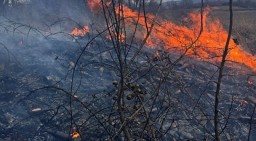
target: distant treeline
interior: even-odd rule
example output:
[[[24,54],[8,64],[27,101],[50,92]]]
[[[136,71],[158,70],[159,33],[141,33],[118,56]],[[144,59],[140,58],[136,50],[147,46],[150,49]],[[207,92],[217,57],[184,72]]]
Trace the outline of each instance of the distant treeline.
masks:
[[[193,0],[183,0],[179,1],[169,1],[164,4],[163,3],[164,7],[173,9],[186,8],[197,8],[201,6],[201,0],[191,1]],[[241,7],[246,8],[256,8],[256,0],[233,0],[233,6]],[[229,1],[227,0],[204,0],[204,5],[207,6],[227,6],[229,3]]]

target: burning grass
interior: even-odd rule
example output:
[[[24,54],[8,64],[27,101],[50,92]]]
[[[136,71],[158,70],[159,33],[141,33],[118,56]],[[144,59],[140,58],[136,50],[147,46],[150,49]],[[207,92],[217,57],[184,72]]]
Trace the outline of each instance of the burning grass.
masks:
[[[85,36],[89,31],[89,27],[85,25],[82,29],[75,27],[70,34],[74,36]]]
[[[157,17],[151,14],[147,14],[145,20],[144,16],[145,16],[143,12],[134,11],[123,5],[122,8],[122,12],[118,12],[120,7],[116,7],[115,11],[117,15],[124,17],[125,24],[128,25],[127,29],[132,31],[138,26],[134,23],[138,22],[141,31],[134,31],[136,32],[135,38],[139,38],[140,35],[139,32],[142,32],[145,38],[148,30],[153,26],[152,31],[146,43],[146,47],[157,48],[163,48],[172,52],[177,52],[184,53],[188,56],[201,60],[205,60],[213,62],[220,61],[226,41],[228,35],[220,20],[216,18],[209,18],[208,13],[212,11],[208,8],[206,8],[203,14],[203,31],[200,35],[201,20],[201,15],[199,11],[196,11],[188,14],[188,17],[183,20],[187,23],[186,26],[177,24],[171,21]],[[255,71],[256,69],[256,64],[255,57],[249,53],[245,51],[242,47],[238,45],[231,39],[229,47],[229,53],[227,57],[228,60],[242,64],[250,68]],[[102,7],[100,1],[87,0],[89,8],[96,13],[98,13],[99,9],[97,9]],[[125,34],[127,35],[122,35],[121,42],[127,37],[132,35]],[[111,8],[107,2],[105,6]],[[111,32],[115,33],[114,28]],[[110,36],[116,36],[114,34]]]

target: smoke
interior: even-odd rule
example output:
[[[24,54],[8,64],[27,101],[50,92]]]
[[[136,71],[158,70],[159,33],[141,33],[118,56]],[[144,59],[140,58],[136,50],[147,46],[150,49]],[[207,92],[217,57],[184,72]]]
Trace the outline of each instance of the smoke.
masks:
[[[90,20],[87,9],[84,0],[72,0],[74,1],[66,0],[29,0],[31,1],[13,3],[12,5],[5,5],[4,16],[4,17],[16,22],[27,24],[31,25],[44,30],[48,30],[48,31],[53,28],[57,29],[58,28],[62,31],[66,31],[70,30],[70,28],[78,24],[81,25],[87,24],[91,21]]]
[[[66,0],[31,0],[31,1],[15,3],[11,5],[5,5],[4,15],[0,17],[0,60],[0,80],[4,79],[1,76],[16,78],[20,82],[23,78],[30,79],[32,75],[34,79],[38,78],[47,79],[51,79],[54,77],[56,81],[59,80],[65,76],[69,67],[69,63],[75,59],[76,53],[80,51],[78,43],[74,42],[74,38],[69,33],[73,27],[90,23],[90,18],[87,11],[86,5],[83,0],[76,0],[72,1]],[[38,86],[39,87],[45,84],[49,84],[50,80],[46,82],[39,81]]]

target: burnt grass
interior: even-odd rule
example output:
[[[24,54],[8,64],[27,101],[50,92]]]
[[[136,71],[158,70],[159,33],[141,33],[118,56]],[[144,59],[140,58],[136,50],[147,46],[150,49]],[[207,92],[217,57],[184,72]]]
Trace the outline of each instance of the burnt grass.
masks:
[[[46,38],[37,32],[30,33],[29,36],[20,32],[7,32],[4,28],[0,27],[0,44],[0,92],[0,140],[65,140],[70,139],[69,133],[70,129],[70,114],[68,111],[70,96],[64,91],[69,91],[72,80],[72,68],[83,47],[94,35],[86,35],[85,37],[73,38],[62,34],[54,36],[50,36]],[[207,139],[212,140],[211,134],[214,132],[213,125],[213,113],[214,95],[216,87],[217,73],[217,68],[209,62],[204,62],[187,57],[175,64],[170,64],[179,57],[179,54],[161,51],[162,57],[155,59],[155,53],[158,49],[149,49],[145,48],[140,56],[129,69],[132,73],[130,78],[141,86],[145,94],[144,98],[152,101],[151,97],[154,90],[153,86],[159,82],[159,74],[165,69],[171,66],[172,70],[170,74],[166,76],[166,80],[162,86],[152,114],[152,119],[157,118],[158,114],[164,109],[170,109],[166,124],[163,128],[168,128],[172,122],[173,124],[168,132],[162,139],[167,140],[172,140],[176,139],[185,140],[200,140]],[[80,133],[83,140],[102,140],[107,139],[107,133],[99,121],[110,131],[114,131],[115,127],[110,124],[107,117],[112,113],[112,107],[114,96],[115,87],[112,83],[113,80],[119,80],[118,72],[113,61],[114,60],[110,54],[114,52],[110,42],[103,40],[99,37],[88,46],[83,54],[74,78],[74,87],[77,91],[75,95],[77,99],[72,99],[73,103],[73,118],[80,127]],[[228,117],[228,122],[222,137],[225,140],[243,140],[247,138],[249,131],[250,123],[252,126],[251,140],[256,140],[256,118],[250,119],[255,104],[256,78],[253,71],[241,65],[228,62],[224,71],[226,75],[223,79],[221,90],[221,97],[220,110],[223,115],[221,115],[221,124],[225,125]],[[255,46],[249,46],[249,43],[254,42],[256,32],[237,22],[235,25],[234,33],[241,41],[241,45],[248,44],[247,49],[254,49]],[[134,136],[140,129],[131,122],[129,127],[134,127]],[[91,111],[93,111],[99,119],[91,118]],[[135,52],[137,45],[132,45],[131,54]],[[218,16],[223,15],[223,11],[219,12],[213,12]],[[238,12],[239,16],[243,17],[242,12]],[[40,111],[33,111],[39,107]],[[80,103],[85,102],[86,106]],[[27,34],[27,29],[23,32]]]

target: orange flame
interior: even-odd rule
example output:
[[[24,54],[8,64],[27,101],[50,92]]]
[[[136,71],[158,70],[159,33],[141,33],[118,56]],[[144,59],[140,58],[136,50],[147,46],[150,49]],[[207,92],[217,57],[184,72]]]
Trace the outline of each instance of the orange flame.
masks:
[[[82,29],[80,29],[76,27],[74,28],[70,34],[74,36],[82,36],[86,35],[89,31],[89,27],[85,25]]]
[[[75,133],[70,134],[72,138],[73,139],[81,137],[79,136],[81,135],[77,132],[73,132]]]
[[[148,31],[153,24],[154,26],[150,35],[146,43],[148,47],[163,47],[171,51],[176,51],[183,52],[187,51],[186,54],[191,57],[194,57],[198,59],[209,60],[215,60],[219,61],[224,49],[226,42],[228,34],[224,29],[221,23],[218,19],[209,19],[207,16],[210,10],[208,7],[203,14],[203,31],[199,39],[195,42],[197,38],[200,31],[201,21],[201,17],[200,12],[196,12],[190,13],[188,18],[184,21],[190,22],[189,26],[178,25],[172,22],[167,20],[161,19],[150,14],[146,14],[146,21],[143,13],[139,13],[132,10],[125,6],[123,6],[123,10],[122,14],[124,14],[125,24],[129,25],[130,29],[135,29],[132,27],[135,27],[134,23],[138,22],[142,31],[145,31],[144,36],[146,36],[146,31]],[[232,39],[229,44],[229,53],[227,57],[228,60],[240,63],[245,65],[256,71],[256,64],[255,57],[245,51],[239,46],[235,44]],[[100,4],[100,0],[87,0],[89,7],[93,10],[97,4]],[[115,10],[117,14],[122,13],[116,8]]]

